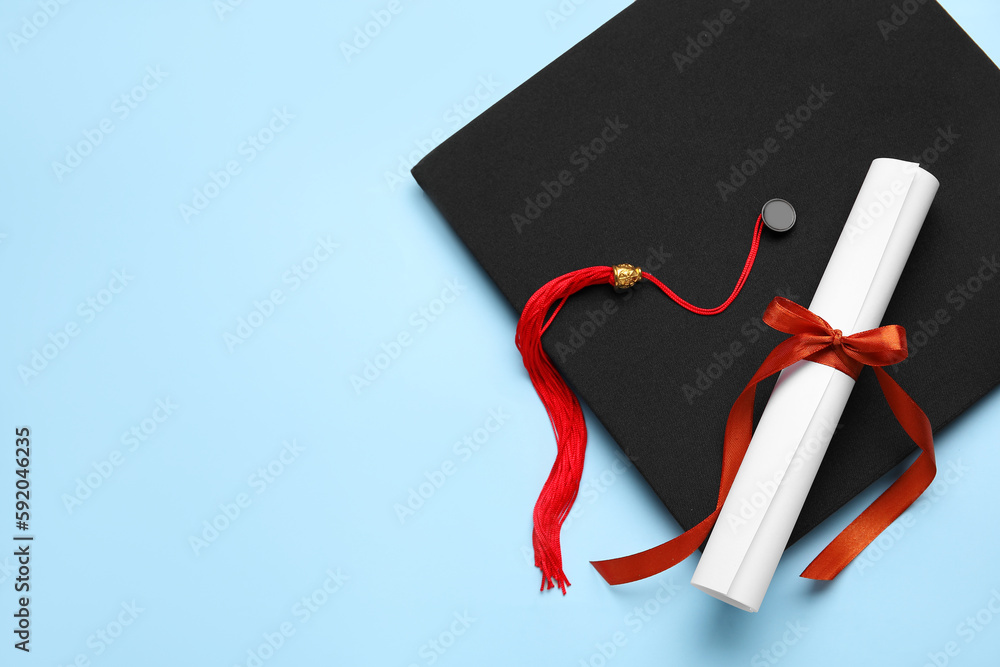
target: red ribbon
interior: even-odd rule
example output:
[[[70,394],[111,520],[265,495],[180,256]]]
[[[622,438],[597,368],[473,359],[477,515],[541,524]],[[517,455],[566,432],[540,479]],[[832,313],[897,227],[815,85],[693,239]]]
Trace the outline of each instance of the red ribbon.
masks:
[[[831,580],[918,498],[933,480],[936,472],[931,426],[925,414],[882,368],[906,359],[907,353],[905,330],[899,325],[890,325],[846,336],[811,311],[785,298],[777,297],[770,303],[762,320],[773,328],[792,335],[770,353],[735,402],[729,414],[725,432],[721,484],[715,511],[696,526],[664,544],[634,555],[592,563],[609,584],[627,583],[657,574],[686,558],[708,537],[729,492],[752,436],[754,397],[757,383],[803,359],[830,366],[856,379],[864,366],[872,366],[884,395],[897,420],[922,452],[905,472],[814,559],[800,576],[812,579]]]

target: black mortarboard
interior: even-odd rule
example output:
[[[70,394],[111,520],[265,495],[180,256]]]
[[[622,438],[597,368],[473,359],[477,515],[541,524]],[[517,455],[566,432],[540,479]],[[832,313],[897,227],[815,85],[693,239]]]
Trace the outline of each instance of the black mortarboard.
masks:
[[[931,0],[752,0],[718,2],[639,0],[443,143],[413,169],[414,177],[519,313],[533,292],[551,278],[584,267],[628,262],[646,268],[693,304],[714,307],[729,294],[746,257],[751,230],[763,203],[775,197],[791,201],[797,212],[796,226],[787,233],[765,232],[754,270],[736,302],[721,315],[703,318],[681,309],[649,287],[616,296],[610,287],[591,287],[571,298],[544,338],[546,351],[686,530],[713,511],[718,493],[723,435],[728,410],[762,360],[783,336],[761,324],[760,316],[776,293],[808,305],[873,158],[893,157],[922,163],[942,184],[883,321],[907,328],[911,358],[889,371],[940,429],[1000,381],[1000,350],[994,340],[1000,311],[1000,71],[939,5]],[[892,417],[870,372],[858,382],[790,541],[796,540],[907,456],[914,446]],[[551,433],[538,433],[539,446],[547,446]]]

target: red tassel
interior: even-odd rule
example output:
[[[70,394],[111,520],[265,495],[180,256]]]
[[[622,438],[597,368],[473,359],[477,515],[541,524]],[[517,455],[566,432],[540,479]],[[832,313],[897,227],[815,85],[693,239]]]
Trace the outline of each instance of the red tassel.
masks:
[[[579,401],[562,378],[543,349],[540,339],[569,297],[589,285],[616,284],[615,269],[609,266],[596,266],[575,271],[553,279],[533,294],[525,306],[517,325],[516,342],[533,385],[548,414],[557,442],[556,459],[534,508],[533,544],[536,564],[542,571],[542,590],[558,587],[565,594],[569,582],[563,570],[560,540],[561,528],[578,494],[583,470],[587,437],[585,420]],[[674,301],[691,312],[702,315],[713,315],[721,312],[731,304],[748,278],[758,249],[763,222],[758,216],[749,256],[733,291],[724,303],[712,309],[699,308],[685,301],[650,274],[641,274]]]
[[[536,292],[526,304],[517,326],[516,342],[533,385],[547,412],[557,441],[557,457],[534,508],[533,544],[536,564],[542,571],[542,590],[558,586],[564,594],[569,583],[563,571],[560,541],[561,527],[577,496],[583,468],[587,434],[584,417],[579,401],[556,370],[541,344],[541,337],[569,296],[587,286],[613,282],[613,269],[609,266],[599,266],[575,271],[552,280]],[[545,319],[554,304],[556,309]]]

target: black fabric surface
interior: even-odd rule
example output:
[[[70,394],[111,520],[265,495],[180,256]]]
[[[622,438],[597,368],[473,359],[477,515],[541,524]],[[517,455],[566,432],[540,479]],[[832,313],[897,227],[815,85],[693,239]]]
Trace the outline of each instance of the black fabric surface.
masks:
[[[718,490],[724,427],[729,408],[767,353],[785,336],[760,325],[759,316],[776,293],[808,305],[873,158],[890,157],[921,162],[942,184],[883,322],[906,326],[912,357],[890,373],[922,407],[938,430],[1000,381],[1000,349],[995,340],[1000,293],[1000,71],[938,4],[930,1],[810,0],[639,0],[443,143],[413,169],[413,175],[518,313],[532,293],[549,279],[578,268],[627,262],[643,266],[696,306],[715,307],[730,293],[748,252],[753,223],[764,201],[777,196],[791,201],[799,214],[795,229],[782,235],[765,230],[756,266],[737,301],[723,314],[706,318],[682,310],[647,282],[620,296],[610,286],[589,288],[571,299],[545,337],[546,349],[566,378],[636,465],[680,524],[688,529],[713,510]],[[790,541],[796,540],[911,453],[913,445],[892,417],[870,369],[859,380]],[[754,155],[762,165],[724,196],[718,184]],[[548,192],[559,194],[526,225],[526,200]],[[610,142],[593,160],[579,150],[603,133]],[[551,447],[551,431],[538,432],[539,447]],[[758,415],[770,384],[758,395]]]

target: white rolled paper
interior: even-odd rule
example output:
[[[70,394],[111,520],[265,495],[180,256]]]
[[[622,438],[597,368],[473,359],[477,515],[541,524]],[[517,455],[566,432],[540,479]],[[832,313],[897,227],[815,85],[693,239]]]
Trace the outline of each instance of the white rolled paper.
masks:
[[[781,372],[691,582],[699,589],[742,610],[757,612],[855,383],[850,376],[824,365],[802,361]],[[915,163],[880,157],[872,163],[815,294],[808,308],[847,335],[878,327],[940,183]]]

